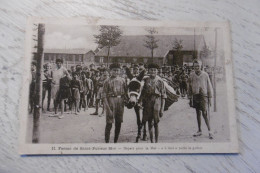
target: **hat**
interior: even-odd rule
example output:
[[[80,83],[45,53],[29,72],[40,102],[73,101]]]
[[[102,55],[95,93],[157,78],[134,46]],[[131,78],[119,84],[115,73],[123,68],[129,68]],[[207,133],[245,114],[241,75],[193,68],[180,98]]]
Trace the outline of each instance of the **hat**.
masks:
[[[134,64],[133,68],[136,69],[140,68],[139,67],[139,65],[138,64]]]
[[[159,65],[152,63],[148,65],[148,69],[154,68],[159,69]]]
[[[60,62],[63,63],[63,59],[59,58],[57,58],[56,61],[56,63]]]
[[[111,64],[109,68],[111,69],[116,68],[120,68],[120,64],[116,63],[112,63],[114,64]]]

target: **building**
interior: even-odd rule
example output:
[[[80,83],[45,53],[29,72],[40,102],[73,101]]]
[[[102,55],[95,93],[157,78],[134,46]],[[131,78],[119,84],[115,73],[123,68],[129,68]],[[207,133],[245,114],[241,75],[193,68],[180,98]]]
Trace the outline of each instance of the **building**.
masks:
[[[157,35],[154,37],[158,40],[158,48],[154,49],[153,58],[152,60],[151,55],[151,50],[144,46],[144,41],[147,38],[143,35],[137,35],[133,36],[123,36],[120,38],[121,42],[116,46],[110,48],[109,59],[109,63],[118,62],[123,64],[134,63],[142,63],[147,64],[153,62],[159,64],[161,67],[163,64],[172,65],[177,65],[175,64],[181,65],[190,63],[193,59],[193,55],[199,55],[202,48],[205,44],[204,37],[201,35]],[[108,49],[104,46],[95,56],[95,63],[98,65],[103,63],[107,63],[107,59]],[[174,42],[175,39],[182,40],[183,47],[181,51],[181,57],[177,58],[175,55],[175,50],[173,50]]]
[[[44,63],[50,62],[49,63],[53,64],[55,63],[57,58],[62,58],[63,60],[63,64],[66,68],[70,68],[71,66],[80,65],[86,66],[92,64],[90,63],[94,63],[94,58],[95,54],[92,50],[80,49],[45,49],[44,52]]]

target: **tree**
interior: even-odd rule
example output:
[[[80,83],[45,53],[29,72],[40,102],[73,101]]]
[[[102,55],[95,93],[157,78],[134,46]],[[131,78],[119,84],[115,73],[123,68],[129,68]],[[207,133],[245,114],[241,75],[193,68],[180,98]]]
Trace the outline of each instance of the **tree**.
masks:
[[[201,58],[209,58],[209,57],[211,53],[211,52],[208,46],[205,44],[202,49],[201,54]]]
[[[173,58],[177,60],[175,60],[176,64],[179,64],[178,61],[179,63],[182,57],[182,52],[181,50],[183,49],[183,45],[182,44],[183,40],[178,40],[176,37],[173,43],[174,56]],[[173,61],[174,63],[174,60]]]
[[[115,26],[101,25],[99,30],[100,32],[100,34],[96,35],[94,35],[95,41],[99,46],[101,48],[102,48],[106,47],[108,50],[107,59],[107,63],[108,65],[109,61],[110,48],[116,46],[120,43],[120,38],[123,32],[120,30],[119,26]]]
[[[145,42],[144,46],[149,49],[150,49],[151,53],[151,57],[153,62],[154,49],[158,48],[158,44],[156,43],[160,40],[156,40],[154,35],[158,33],[158,31],[154,28],[149,28],[145,30],[149,33],[149,35],[145,35],[146,39],[144,40]]]

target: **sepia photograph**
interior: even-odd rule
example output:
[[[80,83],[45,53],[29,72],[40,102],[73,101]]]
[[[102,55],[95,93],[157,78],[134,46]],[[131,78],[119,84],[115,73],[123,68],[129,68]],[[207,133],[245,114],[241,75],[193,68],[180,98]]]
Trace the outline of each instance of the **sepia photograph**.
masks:
[[[238,153],[237,131],[236,122],[230,30],[229,22],[196,22],[113,20],[82,18],[61,19],[51,18],[29,18],[26,33],[26,47],[24,59],[24,76],[19,113],[20,119],[20,154],[24,155],[37,154],[128,154],[195,153]]]

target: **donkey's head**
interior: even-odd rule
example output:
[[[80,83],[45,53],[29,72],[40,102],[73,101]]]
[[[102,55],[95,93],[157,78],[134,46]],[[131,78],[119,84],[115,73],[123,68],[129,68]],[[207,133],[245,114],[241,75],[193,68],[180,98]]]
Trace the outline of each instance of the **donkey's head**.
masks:
[[[140,96],[141,92],[142,84],[141,82],[145,74],[145,73],[144,69],[137,77],[134,77],[131,73],[129,69],[126,69],[126,73],[128,77],[130,80],[130,82],[128,86],[128,92],[129,100],[127,104],[127,108],[131,109],[132,108],[137,104],[139,96]]]

